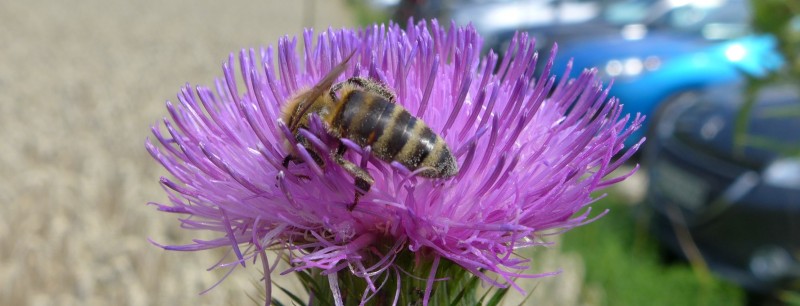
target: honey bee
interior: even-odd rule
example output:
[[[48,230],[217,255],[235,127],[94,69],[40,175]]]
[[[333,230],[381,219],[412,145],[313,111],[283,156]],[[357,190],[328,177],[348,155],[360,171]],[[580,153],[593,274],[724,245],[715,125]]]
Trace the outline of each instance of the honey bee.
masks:
[[[458,165],[446,142],[420,119],[412,115],[396,101],[395,93],[383,84],[363,77],[352,77],[343,82],[332,84],[344,72],[353,52],[336,66],[318,83],[310,89],[299,92],[283,107],[282,119],[300,144],[307,148],[317,164],[324,166],[319,154],[330,154],[331,159],[354,177],[356,186],[354,202],[347,207],[351,211],[357,204],[360,197],[370,190],[374,180],[367,170],[344,158],[347,147],[341,142],[341,138],[347,138],[362,147],[371,146],[371,154],[386,162],[396,161],[411,171],[421,169],[418,175],[428,178],[447,178],[458,174]],[[308,129],[310,114],[316,114],[325,124],[327,132],[332,136],[340,140],[336,152],[315,152],[309,142],[298,132],[300,128]],[[288,147],[289,155],[283,160],[283,166],[288,168],[289,162],[302,163],[301,159],[294,148]]]

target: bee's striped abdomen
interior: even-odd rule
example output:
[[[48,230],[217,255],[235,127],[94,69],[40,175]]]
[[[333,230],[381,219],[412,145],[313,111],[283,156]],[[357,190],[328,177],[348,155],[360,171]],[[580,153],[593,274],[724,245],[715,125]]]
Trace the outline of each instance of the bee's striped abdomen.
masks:
[[[429,167],[432,169],[423,171],[419,174],[426,177],[446,177],[453,176],[458,171],[455,159],[443,139],[434,132],[421,120],[413,116],[401,106],[390,102],[382,96],[359,90],[351,90],[343,94],[331,124],[336,127],[341,136],[352,140],[363,147],[372,146],[373,154],[384,161],[397,161],[412,171],[422,167]]]

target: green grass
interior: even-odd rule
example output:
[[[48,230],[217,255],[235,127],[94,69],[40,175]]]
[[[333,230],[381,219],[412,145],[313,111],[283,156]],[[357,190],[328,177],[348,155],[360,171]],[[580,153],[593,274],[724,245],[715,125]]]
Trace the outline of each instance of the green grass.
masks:
[[[743,291],[737,287],[701,272],[695,273],[687,263],[681,262],[667,264],[662,261],[656,241],[633,220],[632,208],[613,196],[604,200],[597,206],[609,208],[610,213],[592,224],[573,230],[564,235],[563,247],[566,252],[577,252],[583,256],[586,268],[586,277],[584,294],[594,292],[591,297],[583,296],[587,303],[602,305],[744,305],[746,299]],[[599,291],[599,301],[595,301]]]

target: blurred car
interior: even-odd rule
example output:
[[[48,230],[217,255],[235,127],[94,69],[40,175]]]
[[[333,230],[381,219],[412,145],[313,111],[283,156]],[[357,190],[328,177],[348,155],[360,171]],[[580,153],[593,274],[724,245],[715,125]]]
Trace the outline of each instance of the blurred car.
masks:
[[[560,69],[573,59],[573,77],[585,68],[597,67],[601,76],[607,81],[615,80],[610,94],[621,99],[627,113],[641,113],[649,118],[656,117],[661,103],[674,99],[684,93],[698,90],[711,85],[731,82],[741,79],[743,72],[752,76],[762,76],[782,65],[782,59],[775,49],[777,41],[771,36],[750,36],[750,10],[748,0],[460,0],[449,2],[445,16],[451,17],[459,24],[472,23],[484,36],[486,45],[494,50],[505,51],[516,30],[524,31],[536,38],[537,44],[545,54],[553,43],[558,43],[559,49],[554,68]],[[626,140],[626,146],[632,146],[648,133],[650,120],[646,120],[643,127]]]
[[[630,1],[606,1],[603,20],[615,30],[600,35],[596,29],[590,36],[555,37],[560,47],[556,63],[558,68],[573,58],[576,74],[583,68],[597,67],[601,76],[614,83],[610,93],[625,103],[625,111],[633,114],[638,113],[648,116],[642,128],[627,139],[626,145],[632,146],[650,131],[649,123],[659,114],[661,105],[684,94],[718,84],[736,82],[746,76],[761,77],[781,66],[784,61],[776,49],[776,40],[771,36],[744,35],[749,32],[749,5],[747,0],[679,1],[634,0]]]
[[[699,37],[710,40],[720,40],[743,36],[749,32],[750,9],[747,0],[448,0],[439,0],[434,13],[442,20],[453,20],[461,27],[471,23],[485,39],[485,47],[499,51],[503,51],[516,31],[524,31],[536,37],[540,46],[548,46],[555,42],[561,44],[569,40],[582,40],[597,35],[623,35],[632,39],[645,34],[649,31],[666,31]]]
[[[462,26],[472,24],[484,39],[485,51],[491,48],[497,51],[504,51],[515,32],[520,31],[525,31],[544,39],[544,33],[561,31],[574,32],[583,25],[594,23],[600,17],[603,0],[451,0],[446,2],[438,13],[441,20],[451,20]],[[552,42],[540,41],[539,46],[551,45]]]
[[[642,39],[628,40],[622,37],[594,38],[560,48],[556,65],[563,66],[569,58],[574,58],[575,74],[583,68],[597,67],[601,76],[608,80],[614,81],[610,94],[620,99],[625,106],[625,111],[633,114],[640,113],[648,117],[643,126],[626,140],[626,145],[631,147],[650,131],[650,123],[661,114],[660,106],[689,92],[697,91],[709,86],[735,82],[743,79],[745,74],[754,77],[762,77],[781,66],[782,60],[775,48],[775,39],[771,36],[749,36],[713,44],[700,40],[679,38],[670,33],[653,33]]]
[[[646,143],[643,163],[649,167],[649,185],[643,207],[650,208],[651,227],[659,240],[672,251],[694,260],[703,259],[714,272],[755,292],[768,293],[781,288],[800,290],[800,87],[796,84],[774,85],[765,86],[758,91],[750,111],[745,133],[734,134],[747,94],[747,87],[739,83],[715,86],[701,92],[684,95],[667,105],[655,126],[653,137]],[[735,139],[744,139],[742,146],[734,146]]]

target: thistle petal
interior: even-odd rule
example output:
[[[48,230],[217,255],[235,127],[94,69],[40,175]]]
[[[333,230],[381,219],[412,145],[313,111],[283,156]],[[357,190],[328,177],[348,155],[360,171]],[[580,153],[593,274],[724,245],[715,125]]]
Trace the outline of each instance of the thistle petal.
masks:
[[[630,176],[604,179],[638,148],[624,149],[623,140],[640,126],[644,117],[625,115],[618,100],[608,97],[593,69],[582,72],[576,80],[550,76],[554,56],[549,57],[542,74],[533,74],[538,60],[534,41],[522,32],[513,37],[507,54],[479,57],[481,38],[472,27],[442,27],[436,20],[409,25],[405,31],[395,24],[374,26],[357,30],[304,31],[302,38],[303,51],[301,60],[297,38],[280,38],[277,48],[245,49],[229,56],[214,90],[202,86],[181,88],[177,103],[166,102],[170,117],[151,129],[156,141],[146,140],[146,149],[174,178],[161,180],[171,203],[153,203],[159,210],[189,216],[179,220],[186,229],[218,232],[218,239],[162,248],[186,251],[224,247],[236,255],[231,267],[261,257],[267,274],[272,271],[263,254],[266,248],[288,251],[293,267],[283,273],[318,268],[328,277],[337,305],[343,302],[336,274],[350,266],[353,276],[367,280],[361,301],[367,301],[386,284],[387,277],[399,278],[403,269],[394,265],[398,254],[409,252],[428,260],[433,269],[428,274],[423,303],[427,304],[440,260],[451,262],[493,285],[518,288],[514,282],[517,277],[542,277],[553,273],[519,274],[530,260],[513,255],[515,249],[543,244],[536,239],[555,230],[565,231],[590,222],[591,193]],[[461,171],[451,179],[425,179],[396,162],[385,162],[372,155],[376,148],[361,148],[352,140],[340,139],[349,149],[344,157],[368,171],[375,181],[354,209],[350,210],[356,184],[350,174],[329,159],[337,139],[327,133],[329,123],[313,115],[308,128],[299,132],[310,146],[303,146],[279,118],[289,97],[314,84],[351,52],[356,52],[341,79],[360,75],[380,82],[395,91],[399,103],[437,132],[453,150]],[[305,162],[282,166],[289,147]],[[245,86],[237,86],[237,72]],[[499,282],[485,273],[500,275]],[[318,165],[313,153],[325,162]],[[399,280],[393,296],[399,296]]]

